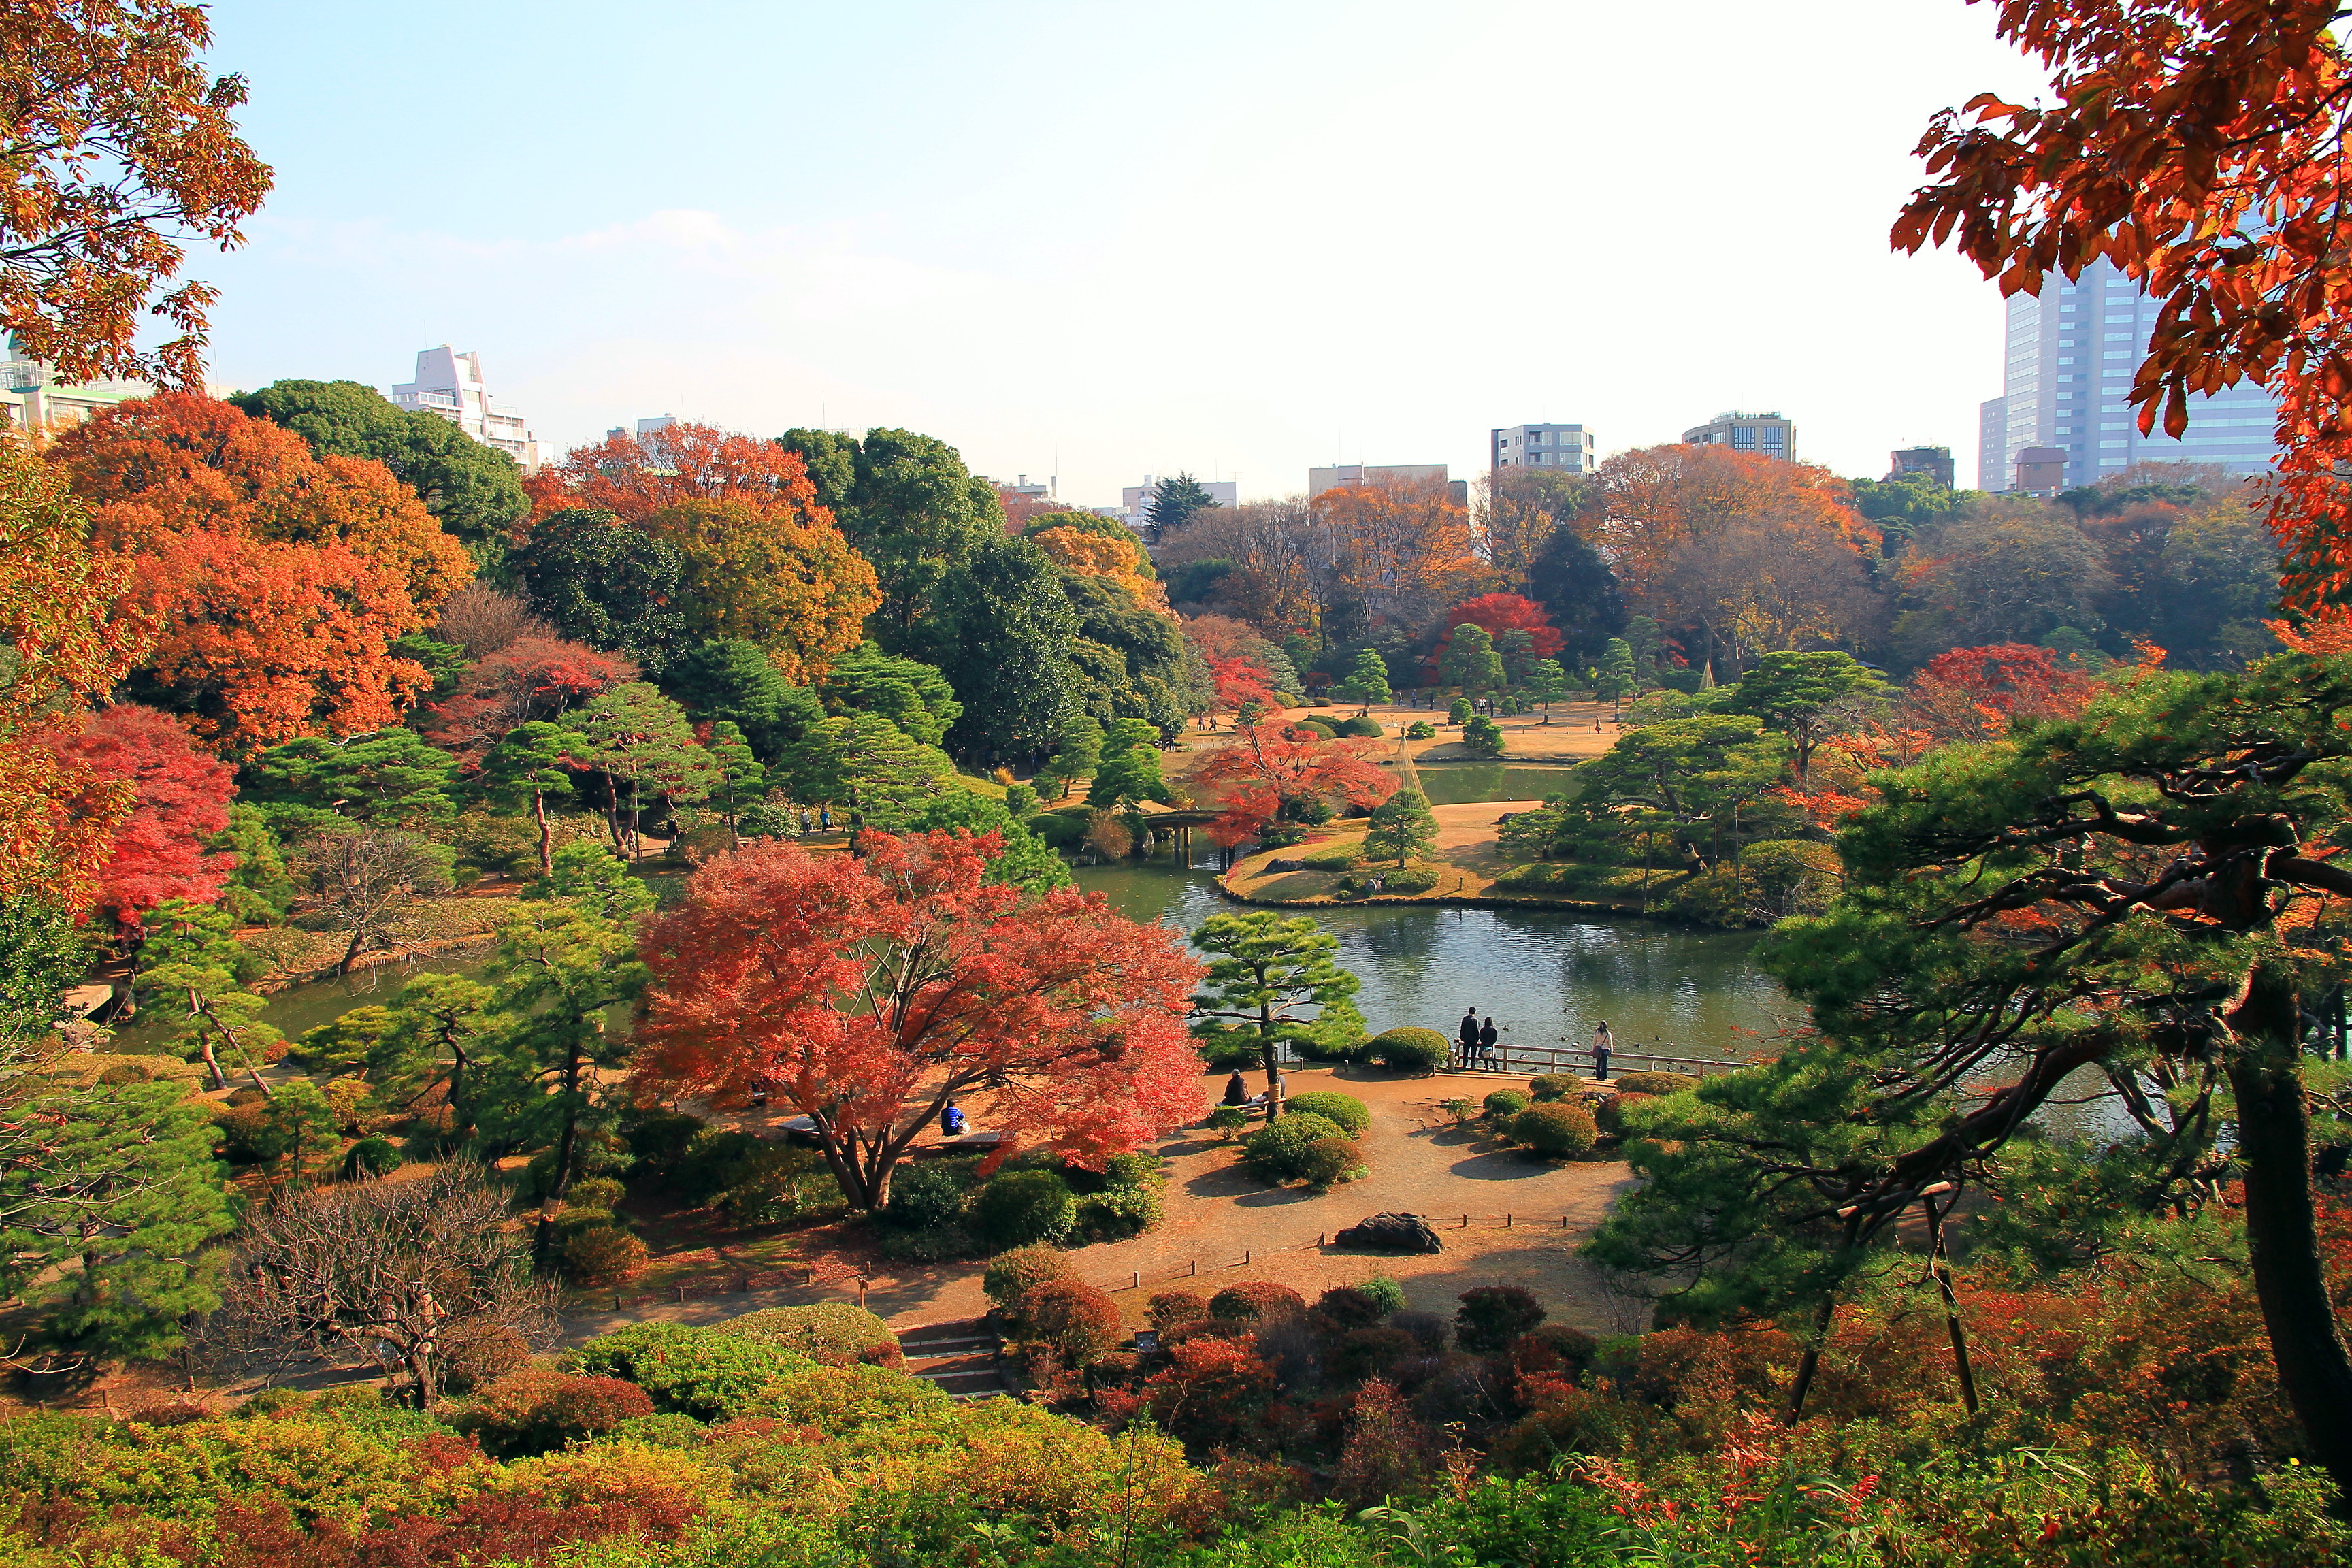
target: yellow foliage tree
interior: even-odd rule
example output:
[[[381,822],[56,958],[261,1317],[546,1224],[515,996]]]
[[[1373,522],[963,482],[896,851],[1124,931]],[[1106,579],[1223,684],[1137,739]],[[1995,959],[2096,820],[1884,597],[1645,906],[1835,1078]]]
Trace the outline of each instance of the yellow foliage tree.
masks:
[[[834,657],[858,644],[866,618],[881,602],[873,566],[846,541],[823,507],[796,508],[779,499],[758,505],[742,499],[689,500],[651,514],[643,525],[647,532],[677,547],[688,560],[688,626],[701,637],[745,639],[761,647],[786,679],[806,686],[822,677]]]
[[[1034,541],[1055,563],[1071,572],[1112,582],[1127,590],[1138,605],[1165,613],[1168,609],[1164,586],[1143,570],[1144,550],[1139,541],[1116,539],[1105,534],[1056,526],[1038,532]]]

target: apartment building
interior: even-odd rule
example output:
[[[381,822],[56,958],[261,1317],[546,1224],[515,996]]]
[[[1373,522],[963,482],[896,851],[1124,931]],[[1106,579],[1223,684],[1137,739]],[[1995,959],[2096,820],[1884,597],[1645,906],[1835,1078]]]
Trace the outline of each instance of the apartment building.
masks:
[[[1490,461],[1494,468],[1538,466],[1563,468],[1571,472],[1591,472],[1597,460],[1595,437],[1581,425],[1529,424],[1491,431]]]
[[[1752,412],[1734,410],[1719,414],[1706,424],[1684,431],[1683,444],[1725,446],[1735,451],[1747,452],[1784,460],[1793,460],[1795,453],[1795,424],[1776,411]]]
[[[488,392],[477,352],[458,353],[445,344],[417,353],[414,381],[391,387],[391,401],[403,408],[431,413],[457,425],[471,438],[506,452],[528,473],[539,467],[538,447],[523,416],[499,408]]]

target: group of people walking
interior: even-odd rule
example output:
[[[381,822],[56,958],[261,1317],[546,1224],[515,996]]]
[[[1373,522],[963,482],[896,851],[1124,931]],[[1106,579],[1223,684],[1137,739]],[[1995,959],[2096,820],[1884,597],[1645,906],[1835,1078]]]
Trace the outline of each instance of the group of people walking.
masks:
[[[1458,1064],[1464,1068],[1495,1068],[1499,1061],[1496,1047],[1500,1030],[1492,1014],[1481,1021],[1475,1006],[1468,1008],[1457,1029]],[[1610,1074],[1610,1062],[1614,1050],[1614,1037],[1606,1020],[1601,1020],[1595,1030],[1591,1050],[1595,1061],[1595,1080],[1606,1081]]]

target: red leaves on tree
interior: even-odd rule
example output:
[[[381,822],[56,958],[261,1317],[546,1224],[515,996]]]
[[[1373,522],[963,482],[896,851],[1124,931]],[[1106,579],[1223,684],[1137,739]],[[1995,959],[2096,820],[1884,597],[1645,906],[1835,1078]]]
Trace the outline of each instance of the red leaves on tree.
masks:
[[[1219,800],[1223,809],[1207,828],[1213,842],[1227,847],[1259,837],[1286,801],[1315,799],[1358,807],[1375,806],[1393,794],[1398,784],[1370,759],[1376,743],[1362,740],[1317,741],[1310,732],[1279,722],[1240,724],[1234,743],[1212,753],[1192,774],[1199,787]]]
[[[392,641],[421,627],[473,570],[462,547],[379,462],[314,456],[298,434],[206,397],[170,393],[119,405],[58,438],[53,455],[92,509],[98,550],[131,565],[131,581],[116,613],[156,629],[151,670],[194,710],[197,732],[242,751],[322,730],[343,735],[387,726],[429,679],[417,662],[390,654]]]
[[[1207,659],[1213,676],[1220,708],[1238,712],[1249,704],[1265,712],[1278,710],[1280,703],[1272,685],[1273,676],[1262,664],[1245,658],[1222,658],[1208,655]]]
[[[691,500],[734,500],[761,508],[781,501],[801,515],[815,513],[830,522],[831,514],[819,505],[802,457],[770,441],[697,423],[678,423],[637,437],[616,431],[600,444],[575,448],[523,481],[533,501],[534,520],[567,507],[610,510],[630,522],[644,523],[658,512]]]
[[[1906,715],[1940,743],[1980,740],[2004,732],[2013,719],[2042,720],[2074,717],[2087,704],[2095,689],[2089,676],[2063,663],[2052,649],[2013,643],[1950,649],[1930,661],[1915,679],[1905,698]]]
[[[218,895],[236,862],[234,856],[205,851],[203,841],[227,826],[227,803],[236,792],[234,769],[194,745],[186,730],[167,714],[136,704],[119,704],[87,715],[79,732],[56,742],[60,757],[100,781],[127,783],[135,796],[131,811],[114,829],[104,864],[96,878],[94,905],[135,928],[144,914],[173,898],[208,903]]]
[[[468,667],[449,700],[431,706],[433,740],[471,763],[513,728],[532,720],[551,720],[590,698],[639,677],[639,668],[628,658],[559,638],[526,636]]]
[[[1102,897],[1063,889],[1036,899],[980,879],[1002,847],[996,836],[936,832],[900,838],[867,833],[864,858],[813,854],[793,843],[751,848],[710,861],[689,880],[685,903],[647,924],[640,949],[655,977],[640,1033],[639,1085],[662,1096],[740,1094],[763,1079],[773,1095],[815,1121],[845,1194],[866,1207],[886,1200],[890,1168],[950,1098],[986,1091],[973,1124],[1006,1134],[1006,1146],[1041,1142],[1090,1165],[1199,1115],[1203,1080],[1181,1023],[1199,969],[1175,932],[1117,917]]]
[[[2286,591],[2296,607],[2341,606],[2352,587],[2352,535],[2342,527],[2347,484],[2336,466],[2352,455],[2352,285],[2343,270],[2352,184],[2341,150],[2352,124],[2352,76],[2332,28],[2341,13],[2330,0],[2004,0],[1998,31],[2049,67],[2055,102],[2045,108],[2010,104],[1989,93],[1937,115],[1916,148],[1932,183],[1915,193],[1892,228],[1891,244],[1904,252],[1951,242],[2007,293],[2038,294],[2053,274],[2072,279],[2104,258],[2162,301],[2131,392],[2145,433],[2161,417],[2168,436],[2186,428],[2189,400],[2251,379],[2279,395],[2279,462],[2269,492],[2270,521],[2287,549]]]
[[[1535,658],[1549,658],[1558,654],[1566,640],[1563,633],[1551,625],[1543,606],[1517,594],[1496,593],[1476,596],[1452,608],[1444,618],[1446,629],[1433,657],[1440,662],[1451,640],[1453,626],[1467,624],[1477,625],[1497,637],[1506,630],[1525,630],[1530,634]]]

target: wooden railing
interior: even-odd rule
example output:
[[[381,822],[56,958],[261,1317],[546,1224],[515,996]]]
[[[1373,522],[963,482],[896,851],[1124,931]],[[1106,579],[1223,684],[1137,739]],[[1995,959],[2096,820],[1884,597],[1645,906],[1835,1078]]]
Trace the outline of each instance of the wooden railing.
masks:
[[[1528,1047],[1499,1041],[1491,1052],[1473,1052],[1465,1060],[1465,1048],[1457,1044],[1444,1071],[1450,1073],[1484,1074],[1529,1077],[1560,1073],[1591,1076],[1598,1068],[1595,1055],[1591,1047]],[[1748,1065],[1745,1061],[1692,1058],[1675,1054],[1626,1048],[1611,1051],[1610,1069],[1612,1076],[1629,1071],[1659,1069],[1687,1072],[1695,1076],[1732,1071]]]

